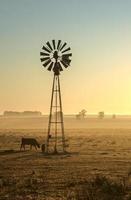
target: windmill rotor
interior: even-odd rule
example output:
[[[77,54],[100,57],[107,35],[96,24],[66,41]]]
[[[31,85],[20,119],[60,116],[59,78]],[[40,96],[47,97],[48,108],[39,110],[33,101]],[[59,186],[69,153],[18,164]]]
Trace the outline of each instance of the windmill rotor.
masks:
[[[65,69],[63,68],[68,68],[70,65],[71,60],[70,58],[72,55],[72,53],[70,53],[71,48],[69,47],[67,47],[67,43],[66,42],[64,43],[63,44],[61,40],[55,41],[54,39],[50,42],[46,42],[46,46],[45,44],[42,48],[42,51],[40,53],[40,59],[42,63],[43,66],[49,71],[53,71],[55,75],[59,75],[61,70],[62,71]]]

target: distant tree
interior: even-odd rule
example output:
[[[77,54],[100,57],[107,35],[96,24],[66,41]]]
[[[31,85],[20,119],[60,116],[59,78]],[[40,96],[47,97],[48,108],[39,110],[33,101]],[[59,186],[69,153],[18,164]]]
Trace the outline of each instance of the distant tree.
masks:
[[[78,114],[76,114],[76,119],[80,119],[81,117],[80,113]]]
[[[84,109],[82,109],[80,113],[83,119],[84,117],[85,119],[86,113],[87,111]]]
[[[112,119],[116,119],[116,115],[114,113],[112,116]]]
[[[102,111],[98,113],[98,117],[99,119],[103,119],[104,117],[104,112]]]
[[[88,112],[84,109],[83,109],[76,115],[76,119],[84,119],[86,115],[86,112]]]

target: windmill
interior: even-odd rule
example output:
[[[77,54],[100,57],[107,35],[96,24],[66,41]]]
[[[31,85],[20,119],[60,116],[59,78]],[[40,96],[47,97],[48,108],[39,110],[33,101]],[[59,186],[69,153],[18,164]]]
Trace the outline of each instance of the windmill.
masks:
[[[40,53],[42,65],[49,71],[53,71],[54,76],[53,77],[52,93],[51,97],[50,112],[49,117],[48,128],[46,144],[46,153],[54,152],[55,153],[62,152],[66,152],[66,143],[64,131],[64,125],[62,107],[61,93],[60,84],[60,77],[59,79],[60,72],[69,67],[71,61],[70,58],[72,55],[72,53],[70,53],[71,48],[67,47],[67,43],[66,42],[64,43],[63,44],[61,40],[56,41],[52,40],[50,44],[49,40],[42,48],[42,50]]]

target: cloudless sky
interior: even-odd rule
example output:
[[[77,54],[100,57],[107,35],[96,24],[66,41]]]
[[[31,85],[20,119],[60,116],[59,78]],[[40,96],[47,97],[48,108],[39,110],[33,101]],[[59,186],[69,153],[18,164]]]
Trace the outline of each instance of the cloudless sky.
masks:
[[[60,74],[61,83],[63,106],[64,113],[78,113],[83,107],[90,113],[96,113],[103,110],[107,113],[131,114],[131,25],[131,0],[40,0],[0,0],[0,114],[5,110],[15,110],[19,111],[28,110],[39,110],[45,113],[49,113],[51,90],[53,74],[44,69],[41,64],[39,55],[42,47],[46,42],[55,39],[60,39],[64,42],[66,41],[72,50],[72,58],[71,67]]]

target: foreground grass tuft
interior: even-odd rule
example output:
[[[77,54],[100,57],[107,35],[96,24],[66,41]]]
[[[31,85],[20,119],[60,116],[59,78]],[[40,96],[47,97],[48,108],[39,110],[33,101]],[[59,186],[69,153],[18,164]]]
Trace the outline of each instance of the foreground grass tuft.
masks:
[[[44,172],[40,172],[39,176],[34,176],[26,177],[21,179],[16,177],[0,177],[0,200],[42,200],[46,199],[63,200],[131,200],[131,190],[130,185],[128,181],[128,177],[121,180],[115,180],[108,178],[105,176],[99,175],[93,176],[84,180],[73,179],[67,180],[65,182],[61,188],[56,185],[50,185],[47,174],[44,174]]]
[[[115,181],[104,176],[98,175],[96,175],[96,176],[89,179],[83,181],[81,184],[77,183],[75,185],[74,181],[71,185],[74,185],[74,187],[69,188],[67,198],[67,200],[74,200],[72,199],[79,200],[131,200],[131,195],[130,191],[131,191],[130,185],[129,185],[127,180],[124,179],[120,181],[117,180]],[[126,185],[125,183],[126,181]]]

